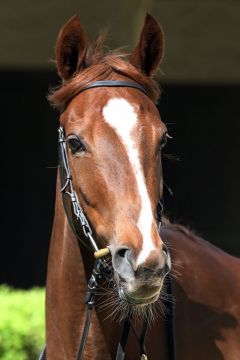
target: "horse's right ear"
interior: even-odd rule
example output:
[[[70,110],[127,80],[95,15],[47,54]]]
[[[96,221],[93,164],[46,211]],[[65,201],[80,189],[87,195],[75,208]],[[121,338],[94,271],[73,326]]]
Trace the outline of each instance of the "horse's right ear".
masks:
[[[87,35],[81,25],[78,16],[75,15],[68,20],[61,29],[58,36],[56,46],[56,56],[57,70],[59,75],[63,80],[67,80],[75,73],[79,71],[85,67],[85,62],[88,45]]]

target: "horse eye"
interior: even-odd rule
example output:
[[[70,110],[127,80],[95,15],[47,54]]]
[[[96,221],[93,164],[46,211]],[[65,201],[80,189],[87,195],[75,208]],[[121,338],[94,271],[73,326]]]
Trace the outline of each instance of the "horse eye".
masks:
[[[160,150],[164,148],[166,146],[167,142],[167,136],[164,136],[161,140],[159,148],[160,148]]]
[[[69,146],[73,155],[74,154],[77,152],[87,151],[85,146],[82,142],[78,137],[74,135],[70,135],[67,139]]]

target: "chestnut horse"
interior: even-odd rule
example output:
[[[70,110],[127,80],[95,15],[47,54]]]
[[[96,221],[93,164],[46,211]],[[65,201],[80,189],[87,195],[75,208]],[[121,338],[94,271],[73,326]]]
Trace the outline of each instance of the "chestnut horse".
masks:
[[[163,182],[161,162],[161,151],[168,137],[166,128],[155,105],[160,93],[157,83],[153,79],[163,56],[163,34],[160,26],[152,16],[147,14],[137,47],[130,55],[104,51],[101,36],[94,46],[89,46],[87,38],[78,18],[74,16],[61,28],[56,45],[56,61],[58,73],[63,84],[50,95],[50,102],[61,111],[60,122],[66,138],[66,152],[71,175],[71,184],[77,195],[81,207],[92,228],[92,240],[101,248],[110,249],[110,254],[105,262],[112,269],[114,288],[109,287],[102,279],[96,293],[96,302],[84,353],[84,359],[106,360],[115,358],[123,322],[130,310],[133,315],[132,322],[135,326],[130,331],[127,342],[125,359],[133,360],[140,359],[139,346],[133,331],[140,332],[143,318],[151,321],[145,340],[146,354],[150,360],[169,360],[175,351],[177,360],[240,360],[240,261],[201,239],[183,227],[163,221],[160,232],[157,219],[157,205],[163,194]],[[46,298],[46,355],[48,360],[73,360],[77,358],[86,315],[85,294],[94,264],[93,252],[78,243],[77,239],[86,243],[86,238],[78,224],[71,202],[65,201],[66,214],[62,203],[61,188],[61,162],[57,180],[55,215],[49,255]],[[168,347],[167,321],[164,316],[164,279],[170,268],[170,259],[166,245],[170,248],[172,263],[172,292],[175,303],[174,326],[175,349]]]

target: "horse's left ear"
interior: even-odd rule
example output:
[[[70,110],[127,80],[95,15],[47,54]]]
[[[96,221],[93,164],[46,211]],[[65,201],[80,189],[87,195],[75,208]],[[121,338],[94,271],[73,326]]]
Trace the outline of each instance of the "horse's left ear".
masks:
[[[158,68],[163,57],[164,47],[164,37],[162,29],[157,21],[148,13],[145,18],[145,22],[142,31],[141,31],[139,43],[133,52],[130,58],[130,63],[139,69],[148,76],[154,75]]]
[[[85,67],[85,62],[88,45],[87,35],[81,25],[79,18],[75,15],[68,20],[61,29],[58,36],[56,46],[56,60],[58,73],[63,80],[67,80],[75,73],[79,71]]]

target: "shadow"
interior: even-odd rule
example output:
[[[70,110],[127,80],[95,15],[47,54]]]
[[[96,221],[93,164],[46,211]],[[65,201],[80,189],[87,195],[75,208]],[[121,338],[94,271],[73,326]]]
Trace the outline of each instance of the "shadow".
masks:
[[[176,352],[178,360],[185,360],[189,359],[200,360],[206,359],[213,360],[226,360],[226,358],[220,349],[219,345],[221,341],[221,349],[224,349],[224,342],[227,343],[232,338],[232,332],[225,330],[238,328],[238,320],[231,314],[220,309],[215,309],[214,307],[198,303],[190,300],[183,288],[174,281],[174,294],[176,294],[176,300],[174,314]]]

